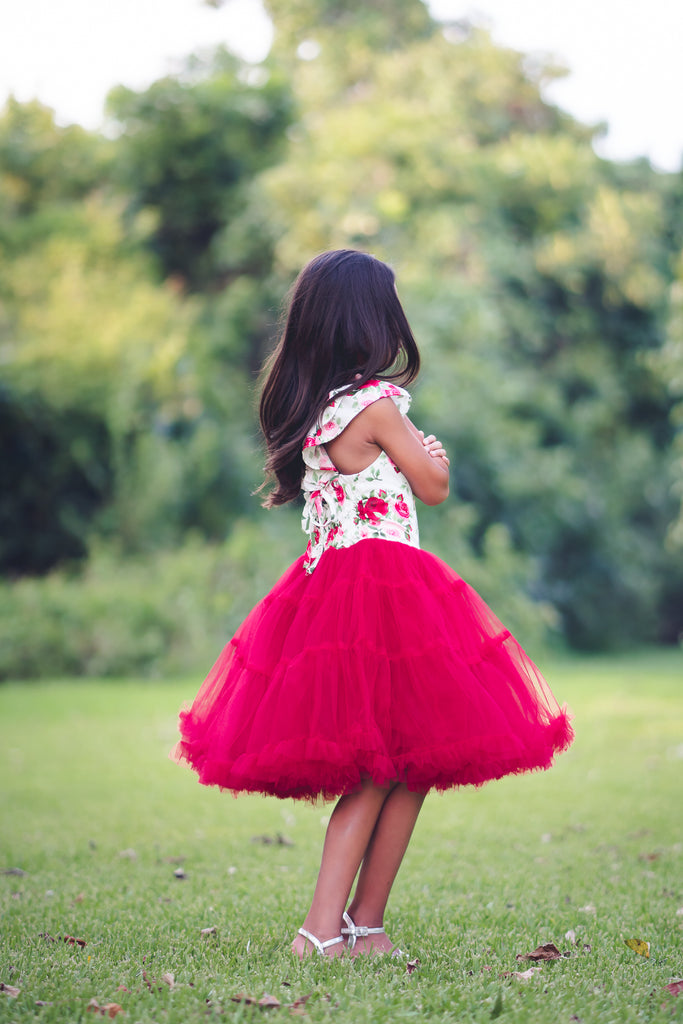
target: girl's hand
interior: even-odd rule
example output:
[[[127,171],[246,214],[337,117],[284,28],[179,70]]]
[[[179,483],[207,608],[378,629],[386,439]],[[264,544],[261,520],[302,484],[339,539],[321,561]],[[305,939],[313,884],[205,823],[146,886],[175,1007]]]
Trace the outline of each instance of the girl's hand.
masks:
[[[448,466],[450,463],[447,454],[440,441],[432,434],[425,436],[423,431],[418,431],[422,441],[423,445],[431,457],[436,458],[442,458]]]

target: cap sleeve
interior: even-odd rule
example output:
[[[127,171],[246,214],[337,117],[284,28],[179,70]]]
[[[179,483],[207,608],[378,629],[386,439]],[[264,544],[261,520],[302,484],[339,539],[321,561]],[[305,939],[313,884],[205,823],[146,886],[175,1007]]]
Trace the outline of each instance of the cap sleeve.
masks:
[[[379,399],[388,397],[392,399],[402,414],[407,414],[411,403],[411,396],[406,390],[392,383],[373,379],[352,392],[341,395],[336,392],[331,392],[330,401],[321,414],[312,433],[306,437],[303,447],[305,452],[310,449],[326,444],[338,436],[359,413]]]

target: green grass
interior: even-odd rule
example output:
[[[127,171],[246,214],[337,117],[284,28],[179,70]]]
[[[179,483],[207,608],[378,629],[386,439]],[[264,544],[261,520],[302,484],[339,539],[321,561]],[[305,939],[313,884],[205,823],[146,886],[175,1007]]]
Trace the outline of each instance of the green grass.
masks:
[[[174,738],[177,706],[197,688],[192,683],[70,682],[0,687],[0,771],[2,778],[0,869],[19,867],[27,874],[0,876],[0,982],[20,988],[17,998],[0,991],[0,1021],[78,1022],[102,1019],[87,1008],[90,999],[121,1004],[130,1023],[291,1019],[286,1004],[311,993],[304,1010],[310,1022],[398,1022],[424,1019],[447,1022],[600,1022],[683,1021],[683,996],[671,996],[663,986],[683,975],[683,658],[678,652],[647,652],[623,658],[560,661],[544,666],[555,693],[574,710],[577,741],[551,771],[428,798],[390,904],[387,923],[391,936],[421,964],[411,975],[399,959],[294,962],[288,947],[310,900],[328,808],[223,794],[198,787],[193,775],[165,758]],[[527,982],[502,975],[527,968],[515,956],[550,941],[572,956],[548,963]],[[231,999],[241,993],[275,996],[284,1006],[267,1011]],[[294,846],[253,842],[252,836],[282,832],[292,839]],[[650,959],[635,954],[623,942],[632,937],[651,942]],[[68,934],[87,941],[83,948],[62,941]],[[180,856],[187,878],[173,877]],[[176,979],[172,989],[161,977],[170,971]],[[578,947],[564,936],[573,929]]]

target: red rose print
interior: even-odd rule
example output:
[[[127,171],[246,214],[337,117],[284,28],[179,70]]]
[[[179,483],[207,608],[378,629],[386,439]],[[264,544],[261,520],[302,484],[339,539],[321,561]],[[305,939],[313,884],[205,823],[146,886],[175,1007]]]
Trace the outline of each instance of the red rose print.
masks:
[[[359,501],[357,507],[359,516],[361,520],[367,520],[375,524],[379,522],[381,517],[387,516],[388,508],[388,503],[382,499],[377,497],[369,497],[365,502]]]
[[[407,505],[403,499],[403,495],[399,495],[394,507],[396,511],[400,516],[404,518],[408,518],[410,514],[409,509]]]
[[[331,420],[324,424],[323,429],[328,431],[334,429],[336,426],[334,420]]]
[[[343,503],[345,495],[342,486],[337,479],[332,482],[332,487],[334,491],[336,499],[340,504]]]
[[[312,436],[307,436],[304,442],[303,449],[316,445],[316,439]]]

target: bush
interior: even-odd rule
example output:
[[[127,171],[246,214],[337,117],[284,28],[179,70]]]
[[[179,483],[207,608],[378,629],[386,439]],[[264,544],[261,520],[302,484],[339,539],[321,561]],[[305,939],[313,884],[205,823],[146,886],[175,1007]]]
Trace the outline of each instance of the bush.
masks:
[[[217,546],[194,540],[176,550],[123,559],[110,548],[96,548],[82,573],[58,570],[43,578],[26,578],[0,585],[0,679],[23,679],[71,675],[156,677],[207,670],[252,605],[266,593],[286,566],[302,551],[294,518],[273,516],[267,524],[238,521],[227,542]]]
[[[238,520],[226,542],[216,546],[196,539],[173,551],[157,551],[144,556],[121,558],[112,547],[96,547],[83,571],[58,570],[42,578],[28,578],[0,584],[0,679],[24,679],[67,676],[123,676],[158,677],[194,673],[202,677],[251,607],[271,588],[280,574],[304,549],[296,509],[259,515],[256,521]],[[440,543],[425,535],[425,546],[440,554],[480,591],[521,641],[537,649],[548,626],[552,624],[552,609],[533,603],[525,593],[530,571],[529,560],[513,551],[503,527],[489,530],[482,557],[475,558],[462,539],[464,509],[439,526]]]

